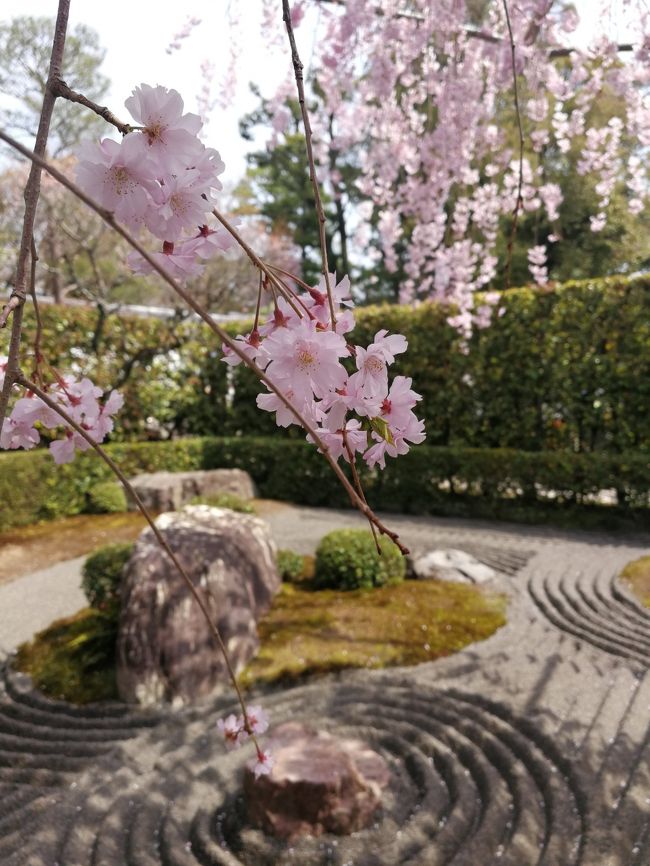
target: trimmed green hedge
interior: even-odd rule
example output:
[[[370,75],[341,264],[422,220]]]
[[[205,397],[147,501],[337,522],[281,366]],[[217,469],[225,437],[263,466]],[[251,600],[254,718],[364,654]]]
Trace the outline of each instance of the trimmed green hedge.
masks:
[[[111,543],[98,548],[86,559],[82,568],[82,582],[81,587],[91,607],[102,609],[112,610],[118,615],[121,585],[123,572],[133,552],[134,543]]]
[[[457,333],[445,322],[449,311],[440,305],[424,304],[415,310],[397,305],[357,309],[353,341],[367,343],[381,327],[407,335],[409,352],[399,356],[392,372],[413,377],[414,387],[424,397],[417,410],[427,421],[427,445],[514,449],[529,451],[603,452],[650,451],[650,278],[611,277],[540,289],[513,289],[503,294],[490,328],[475,332],[465,352]],[[278,429],[271,414],[257,410],[254,397],[260,389],[253,375],[244,367],[228,368],[220,360],[220,347],[203,324],[108,316],[98,331],[98,314],[92,310],[46,307],[43,349],[48,361],[64,370],[72,359],[106,389],[131,371],[124,389],[126,400],[113,440],[145,438],[162,426],[164,434],[271,436],[301,439],[301,431]],[[226,328],[235,335],[246,327],[235,323]],[[27,315],[27,340],[34,322]]]
[[[505,449],[439,448],[422,445],[396,460],[387,462],[387,471],[361,472],[369,503],[378,510],[416,514],[444,514],[538,521],[546,519],[562,522],[579,508],[574,524],[612,525],[619,516],[643,526],[650,525],[648,503],[650,492],[650,455],[629,452],[618,455],[527,452]],[[223,467],[242,468],[251,474],[262,496],[314,506],[349,507],[348,497],[322,456],[304,441],[264,438],[227,437],[182,439],[159,443],[114,444],[107,448],[128,475],[157,470],[175,471]],[[110,471],[92,452],[78,455],[72,464],[57,467],[46,451],[0,454],[0,529],[29,524],[39,520],[80,513],[85,509],[88,491],[98,482],[112,479]],[[616,508],[591,505],[591,501],[601,489],[615,490]]]

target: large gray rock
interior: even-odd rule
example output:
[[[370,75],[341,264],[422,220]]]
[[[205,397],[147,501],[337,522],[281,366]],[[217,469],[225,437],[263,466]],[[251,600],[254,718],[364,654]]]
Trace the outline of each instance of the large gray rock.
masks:
[[[467,552],[452,548],[431,550],[427,553],[411,559],[409,566],[410,575],[416,579],[438,579],[464,583],[479,584],[489,582],[496,577],[496,571]]]
[[[297,722],[287,722],[274,730],[268,744],[275,762],[270,774],[256,779],[248,766],[245,771],[244,786],[249,821],[277,838],[292,840],[303,834],[317,836],[323,833],[348,834],[363,829],[371,823],[381,803],[383,790],[390,782],[390,771],[384,758],[361,741],[334,737],[328,733],[315,731]]]
[[[255,489],[250,475],[241,469],[215,469],[180,472],[167,472],[145,473],[130,479],[133,487],[149,510],[159,512],[176,511],[198,496],[210,496],[225,493],[234,494],[244,499],[249,499],[255,496]],[[137,507],[135,502],[131,500],[128,507],[134,511]]]
[[[164,702],[184,704],[206,695],[218,685],[228,682],[226,665],[195,599],[165,551],[160,546],[150,528],[141,533],[125,571],[117,645],[117,680],[119,693],[124,700],[150,706]],[[240,671],[259,648],[256,623],[268,609],[281,584],[275,561],[276,550],[267,525],[258,517],[201,505],[186,507],[182,512],[161,514],[155,522],[194,584],[202,593],[208,608],[221,633],[235,671]]]

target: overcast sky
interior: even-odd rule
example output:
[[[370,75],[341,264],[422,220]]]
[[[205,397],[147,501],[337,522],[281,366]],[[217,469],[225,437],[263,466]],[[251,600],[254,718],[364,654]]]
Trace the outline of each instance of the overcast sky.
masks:
[[[238,118],[258,105],[248,88],[249,80],[261,85],[263,93],[270,96],[290,72],[290,59],[284,43],[274,47],[265,45],[261,36],[262,0],[191,0],[169,7],[178,11],[163,11],[164,5],[138,0],[71,0],[70,26],[82,21],[98,32],[106,57],[102,70],[112,82],[107,104],[116,114],[127,119],[123,104],[135,86],[142,82],[176,88],[183,96],[187,110],[196,111],[196,98],[202,85],[201,63],[209,59],[215,66],[213,93],[218,91],[228,72],[233,30],[228,23],[228,8],[246,10],[234,31],[241,35],[238,84],[231,107],[225,110],[215,108],[204,142],[217,148],[224,159],[229,180],[236,181],[244,171],[243,146],[238,130]],[[0,20],[8,20],[19,15],[56,16],[57,0],[0,0]],[[313,15],[296,31],[304,62],[308,65],[318,25],[317,15]],[[202,21],[182,43],[181,49],[168,55],[165,50],[173,37],[193,15]],[[281,19],[281,4],[278,0],[278,15]]]
[[[107,105],[119,116],[126,116],[122,105],[135,86],[142,82],[172,87],[181,92],[188,110],[196,111],[196,97],[202,84],[201,63],[208,58],[215,64],[214,88],[216,93],[228,70],[233,30],[228,23],[229,9],[241,11],[242,21],[235,31],[241,34],[239,83],[230,108],[214,111],[204,142],[219,149],[226,164],[225,180],[236,182],[244,170],[243,145],[238,132],[238,119],[257,105],[248,90],[249,80],[261,84],[264,95],[270,95],[290,71],[289,55],[283,40],[276,46],[266,45],[261,36],[262,0],[189,0],[171,7],[172,11],[163,11],[163,5],[146,0],[71,0],[71,25],[82,21],[97,31],[107,54],[103,70],[112,83]],[[0,20],[7,20],[19,15],[56,15],[57,0],[0,0]],[[302,58],[307,67],[319,32],[319,13],[315,12],[298,28],[297,35]],[[595,22],[603,21],[600,8],[601,0],[577,0],[576,5],[584,19],[583,39],[592,31]],[[181,49],[168,55],[165,50],[172,38],[192,15],[203,21],[183,43]],[[623,40],[625,36],[621,15],[616,14],[607,19],[608,32]],[[281,13],[281,2],[277,0],[278,17]]]

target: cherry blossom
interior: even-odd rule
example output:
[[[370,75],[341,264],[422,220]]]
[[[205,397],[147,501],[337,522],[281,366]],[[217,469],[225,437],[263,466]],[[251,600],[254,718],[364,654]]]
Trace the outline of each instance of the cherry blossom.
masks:
[[[244,729],[243,717],[238,717],[231,713],[226,719],[219,719],[217,722],[217,728],[223,735],[228,749],[238,749],[248,739],[249,733]]]
[[[247,713],[249,724],[254,734],[262,734],[266,732],[269,726],[269,717],[267,712],[259,705],[254,705],[247,708]]]
[[[272,756],[271,751],[267,749],[266,751],[258,750],[256,760],[250,763],[249,766],[253,772],[256,779],[263,775],[269,775],[274,765],[274,760]]]
[[[156,167],[154,162],[146,158],[137,139],[132,136],[128,136],[120,143],[105,138],[98,144],[89,143],[81,147],[77,169],[77,182],[85,191],[107,209],[114,212],[116,217],[127,226],[138,226],[142,223],[151,205],[151,195],[155,187],[155,178]]]
[[[299,400],[325,396],[329,391],[343,386],[347,378],[347,372],[338,359],[347,355],[348,351],[343,337],[331,331],[318,330],[316,321],[303,318],[293,328],[278,328],[264,340],[262,351],[268,365],[266,371],[270,379],[284,388],[290,388]]]
[[[31,449],[40,442],[40,433],[35,424],[47,429],[52,436],[59,427],[64,427],[64,438],[50,441],[49,449],[56,463],[67,463],[73,459],[76,450],[85,451],[91,447],[88,441],[65,422],[58,413],[35,395],[30,394],[16,401],[10,415],[5,421],[0,438],[0,449]],[[112,391],[104,403],[99,403],[103,391],[86,378],[77,381],[74,377],[60,378],[49,390],[49,396],[57,404],[82,428],[94,442],[101,443],[114,427],[113,417],[123,406],[123,397],[118,391]]]
[[[210,225],[215,196],[222,186],[218,178],[225,168],[217,150],[205,146],[198,137],[203,123],[197,115],[183,112],[183,101],[178,91],[141,84],[124,103],[140,126],[125,135],[121,142],[105,139],[98,144],[87,143],[80,148],[76,179],[81,188],[114,214],[117,219],[128,227],[139,230],[145,228],[163,245],[151,253],[153,259],[174,278],[182,281],[199,274],[205,266],[205,260],[229,248],[234,241],[223,227]],[[149,274],[153,267],[136,252],[128,255],[128,263],[137,274]]]
[[[237,336],[236,343],[246,356],[255,360],[284,397],[292,403],[310,429],[306,438],[327,451],[332,459],[352,462],[359,454],[372,467],[378,464],[385,467],[385,455],[394,457],[408,452],[410,445],[424,441],[424,425],[411,411],[421,396],[411,390],[411,380],[399,375],[389,384],[388,368],[407,347],[405,336],[379,329],[369,347],[348,344],[337,327],[347,314],[353,322],[349,280],[345,277],[337,283],[335,276],[331,274],[330,284],[333,288],[330,300],[324,278],[314,287],[307,286],[301,294],[293,294],[292,304],[282,297],[275,302],[265,321],[258,323],[249,334]],[[284,427],[303,423],[276,393],[262,392],[257,397],[258,408],[275,413],[277,425]],[[241,363],[241,358],[224,344],[224,362],[230,365]],[[332,311],[335,323],[332,329]]]
[[[483,4],[480,26],[473,25],[474,11],[465,0],[412,0],[406,5],[390,0],[358,0],[342,3],[302,0],[299,13],[318,8],[320,37],[309,66],[318,84],[319,102],[311,117],[317,162],[335,196],[340,172],[335,153],[356,153],[360,175],[355,184],[372,206],[357,209],[350,245],[368,258],[368,239],[375,233],[387,270],[404,272],[399,299],[406,304],[422,299],[451,301],[458,309],[449,321],[466,333],[489,322],[489,309],[474,310],[473,293],[495,280],[500,263],[498,253],[499,223],[513,218],[519,183],[519,159],[508,129],[495,122],[505,102],[514,105],[511,46],[502,3]],[[601,15],[587,44],[577,30],[581,21],[575,9],[536,0],[508,4],[512,25],[525,151],[522,197],[525,214],[544,212],[550,223],[557,221],[563,201],[562,190],[544,174],[544,153],[579,153],[579,170],[593,178],[598,200],[590,227],[599,232],[606,224],[616,184],[627,188],[630,213],[638,214],[647,206],[649,185],[645,150],[650,144],[650,18],[642,0],[624,0],[627,45],[618,50],[616,27],[605,28],[610,17]],[[530,262],[540,282],[545,278],[539,248],[551,242],[542,234],[533,241]],[[271,102],[279,116],[287,94],[284,82]],[[607,112],[595,102],[603,92],[613,96]],[[621,159],[631,141],[637,148],[631,159]],[[278,140],[274,130],[268,144],[272,148]],[[547,234],[558,236],[553,226]]]

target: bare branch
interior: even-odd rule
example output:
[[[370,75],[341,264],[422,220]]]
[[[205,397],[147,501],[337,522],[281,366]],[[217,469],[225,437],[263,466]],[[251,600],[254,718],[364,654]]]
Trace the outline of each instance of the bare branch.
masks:
[[[134,249],[138,252],[172,289],[208,326],[231,351],[254,372],[258,379],[272,391],[289,410],[308,434],[310,438],[322,453],[358,510],[371,520],[380,532],[393,540],[403,554],[408,554],[408,550],[399,540],[399,536],[387,528],[373,511],[359,496],[336,460],[333,459],[327,447],[314,428],[296,407],[253,360],[249,358],[240,346],[184,288],[180,286],[156,260],[125,228],[115,221],[113,214],[102,207],[82,191],[78,186],[45,160],[32,152],[10,136],[4,131],[0,129],[0,139],[39,165],[95,212]],[[264,266],[265,273],[269,270]]]
[[[566,57],[579,50],[571,46],[566,48],[559,48],[550,50],[548,56],[552,59]],[[635,50],[635,46],[630,43],[623,43],[616,45],[616,51],[619,53],[631,52]]]
[[[305,134],[305,141],[310,175],[319,225],[319,234],[322,268],[329,305],[332,331],[335,329],[336,321],[334,306],[329,275],[329,268],[325,230],[326,220],[321,198],[319,185],[316,173],[312,142],[313,136],[305,98],[304,86],[303,65],[300,59],[292,26],[289,0],[282,0],[283,18],[290,43],[294,73]]]
[[[519,102],[518,85],[516,66],[516,51],[507,2],[507,0],[502,0],[506,20],[510,43],[513,81],[514,101],[517,121],[519,153],[518,182],[515,206],[513,211],[511,231],[507,246],[507,255],[504,280],[504,290],[509,288],[514,243],[516,236],[519,212],[523,202],[522,195],[523,177],[524,141],[522,122]]]
[[[248,729],[250,729],[246,706],[224,642],[218,626],[214,623],[203,598],[158,527],[138,494],[120,467],[96,441],[69,414],[44,391],[35,384],[19,373],[16,382],[36,395],[39,399],[60,416],[63,421],[89,444],[117,477],[127,492],[133,499],[152,531],[158,543],[169,557],[197,603],[213,637],[225,661],[231,683],[237,695]],[[258,742],[253,737],[256,747]]]
[[[0,327],[6,327],[9,316],[13,314],[12,327],[3,387],[0,396],[0,431],[1,433],[11,393],[19,371],[19,358],[22,333],[22,315],[26,297],[27,265],[31,252],[36,211],[40,192],[40,179],[42,166],[35,159],[32,164],[24,195],[25,201],[25,210],[22,233],[17,262],[13,291],[8,303],[0,318]],[[66,37],[70,0],[59,0],[58,10],[52,47],[47,85],[44,96],[34,150],[35,156],[41,158],[45,155],[51,118],[56,96],[50,85],[60,77]]]
[[[99,105],[82,94],[72,90],[62,79],[58,78],[52,82],[51,87],[54,95],[65,99],[74,103],[80,104],[88,108],[97,114],[110,124],[114,126],[124,135],[133,131],[134,127],[119,120],[107,107]]]

